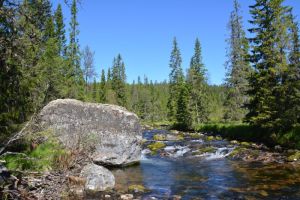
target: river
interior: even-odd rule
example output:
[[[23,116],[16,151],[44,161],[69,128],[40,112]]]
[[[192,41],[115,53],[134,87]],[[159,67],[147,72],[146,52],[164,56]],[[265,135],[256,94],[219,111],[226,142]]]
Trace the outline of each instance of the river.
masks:
[[[150,190],[143,195],[143,199],[173,199],[174,195],[179,195],[183,200],[188,199],[245,199],[249,200],[256,199],[300,199],[300,166],[295,164],[287,163],[273,163],[251,162],[232,160],[227,157],[235,147],[225,140],[216,140],[206,141],[202,139],[185,138],[184,140],[176,141],[164,141],[166,147],[157,154],[153,154],[147,149],[147,145],[151,142],[154,134],[171,134],[167,131],[161,130],[152,130],[143,132],[143,136],[147,141],[145,143],[141,161],[139,165],[113,170],[116,180],[116,188],[119,190],[125,190],[131,185],[135,184],[144,186]],[[199,155],[195,155],[195,150],[202,146],[215,148],[215,152],[207,152]]]

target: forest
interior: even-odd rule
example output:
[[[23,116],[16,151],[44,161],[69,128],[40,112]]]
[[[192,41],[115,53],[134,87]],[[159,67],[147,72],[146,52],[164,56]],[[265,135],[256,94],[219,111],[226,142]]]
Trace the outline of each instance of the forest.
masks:
[[[258,0],[250,7],[251,21],[252,28],[245,31],[239,3],[235,0],[228,24],[228,35],[226,52],[227,56],[226,69],[226,82],[222,85],[208,85],[207,70],[202,57],[201,41],[195,37],[194,52],[191,56],[189,68],[185,73],[182,69],[182,61],[179,42],[173,37],[173,45],[170,49],[169,68],[170,72],[165,81],[160,82],[149,80],[146,75],[129,84],[126,79],[126,66],[120,53],[112,61],[112,66],[107,70],[102,69],[101,74],[95,74],[94,57],[94,51],[89,47],[81,48],[78,35],[80,31],[77,18],[78,8],[78,2],[74,0],[65,3],[69,5],[71,16],[70,24],[64,24],[64,18],[61,5],[53,10],[50,0],[31,1],[3,0],[0,3],[1,56],[0,87],[0,137],[2,144],[16,132],[33,116],[43,107],[52,100],[59,99],[72,98],[89,102],[104,103],[120,105],[137,114],[143,122],[151,124],[159,123],[171,124],[179,129],[190,130],[223,129],[230,128],[244,131],[244,135],[254,130],[263,134],[254,134],[252,140],[271,138],[276,142],[300,146],[299,120],[300,98],[300,56],[299,25],[290,6],[283,6],[283,0]],[[246,38],[247,33],[251,34],[250,38]]]

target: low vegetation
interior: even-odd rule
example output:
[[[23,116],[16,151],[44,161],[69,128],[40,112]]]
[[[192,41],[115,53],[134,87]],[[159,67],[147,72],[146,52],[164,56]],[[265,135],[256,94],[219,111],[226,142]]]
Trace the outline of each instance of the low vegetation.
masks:
[[[258,127],[255,127],[248,124],[238,123],[237,124],[233,123],[219,123],[215,124],[199,124],[194,127],[196,131],[204,132],[216,135],[220,135],[225,138],[232,140],[245,141],[241,144],[249,144],[245,142],[262,142],[269,145],[274,146],[278,144],[286,147],[295,148],[300,148],[300,144],[299,127],[294,127],[291,131],[283,133],[272,133]]]
[[[39,132],[33,135],[30,135],[24,139],[22,146],[23,146],[23,150],[18,150],[22,152],[17,153],[9,152],[1,156],[5,160],[7,164],[7,168],[13,171],[35,171],[40,172],[49,171],[55,169],[64,169],[68,168],[71,162],[72,162],[71,153],[64,149],[60,143],[51,133],[51,131],[46,131],[42,132]],[[39,137],[40,141],[36,141],[32,140],[32,138],[38,139]],[[37,144],[36,142],[41,142]]]

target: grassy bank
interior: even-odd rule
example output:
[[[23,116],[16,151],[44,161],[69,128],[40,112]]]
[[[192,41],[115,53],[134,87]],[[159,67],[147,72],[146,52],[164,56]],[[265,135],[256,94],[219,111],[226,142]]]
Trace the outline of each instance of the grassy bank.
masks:
[[[231,123],[226,124],[220,123],[215,124],[199,124],[194,127],[194,131],[206,132],[215,135],[220,135],[225,138],[227,138],[231,140],[235,140],[251,142],[261,142],[266,144],[270,146],[279,145],[289,148],[295,148],[300,149],[300,127],[296,127],[289,131],[285,133],[271,133],[265,130],[252,126],[248,124],[241,123],[237,124]]]
[[[39,172],[50,171],[53,169],[62,169],[67,168],[71,160],[71,156],[70,152],[64,149],[61,144],[56,137],[54,137],[50,130],[45,131],[27,135],[24,139],[15,144],[11,148],[12,152],[8,152],[0,156],[0,161],[1,159],[5,160],[6,166],[9,170],[16,171],[32,171]],[[40,142],[33,142],[38,139],[40,139]]]
[[[291,130],[287,132],[283,133],[271,133],[265,130],[263,130],[245,123],[207,123],[205,124],[198,124],[193,127],[192,131],[205,132],[214,135],[219,135],[230,140],[235,140],[248,142],[252,142],[263,143],[269,146],[274,146],[278,144],[287,148],[295,148],[300,149],[300,126],[295,127]],[[172,126],[172,123],[167,121],[155,122],[151,122],[143,121],[142,124],[152,126],[150,127],[158,128],[159,126],[175,128],[175,126]]]

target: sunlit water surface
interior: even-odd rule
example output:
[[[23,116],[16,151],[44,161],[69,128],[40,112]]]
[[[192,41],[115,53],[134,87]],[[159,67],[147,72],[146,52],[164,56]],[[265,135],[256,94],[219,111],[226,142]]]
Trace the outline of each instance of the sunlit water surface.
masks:
[[[130,185],[136,184],[143,185],[151,191],[143,195],[143,199],[149,199],[154,196],[158,199],[171,199],[175,195],[179,195],[184,199],[286,199],[300,199],[300,166],[289,164],[274,164],[250,163],[239,161],[232,161],[225,157],[231,149],[226,146],[226,141],[221,141],[214,143],[209,143],[219,149],[216,153],[208,154],[204,157],[189,156],[185,151],[189,151],[192,147],[198,143],[204,143],[200,140],[190,140],[177,144],[173,142],[167,142],[168,150],[180,145],[184,148],[178,150],[177,155],[167,157],[156,155],[142,155],[142,159],[139,165],[126,168],[113,170],[116,180],[116,189],[125,191]],[[155,134],[162,131],[155,130],[149,131],[143,133],[144,138],[149,139]],[[180,151],[183,152],[182,156]]]

